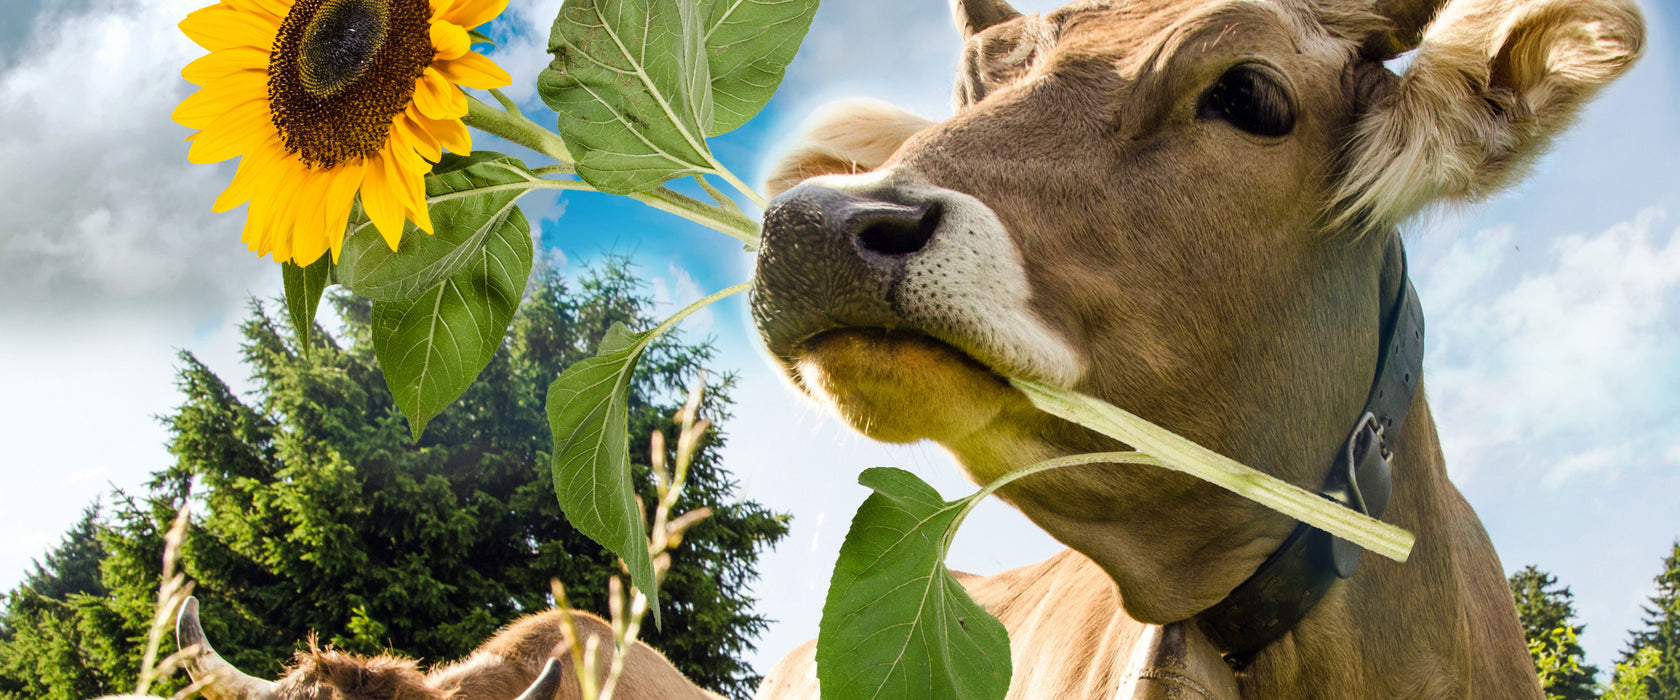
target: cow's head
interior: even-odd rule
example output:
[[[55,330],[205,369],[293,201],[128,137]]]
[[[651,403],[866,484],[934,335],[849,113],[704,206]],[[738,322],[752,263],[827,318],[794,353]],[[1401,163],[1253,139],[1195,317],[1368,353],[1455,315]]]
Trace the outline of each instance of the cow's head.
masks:
[[[1474,198],[1510,182],[1595,90],[1629,65],[1642,46],[1642,22],[1629,0],[1338,0],[1084,0],[1045,15],[1022,15],[997,0],[957,0],[958,23],[966,39],[952,119],[929,125],[880,106],[855,104],[831,111],[770,179],[780,193],[767,212],[753,310],[768,348],[795,384],[870,436],[899,443],[929,438],[946,447],[979,483],[1038,459],[1116,447],[1111,442],[1035,411],[1001,377],[1028,377],[1093,394],[1234,458],[1304,487],[1316,488],[1365,399],[1376,363],[1380,315],[1402,280],[1396,224],[1432,200]],[[1089,556],[1115,578],[1128,612],[1146,623],[1182,620],[1221,599],[1277,547],[1294,522],[1187,476],[1132,466],[1106,465],[1051,471],[1019,482],[1002,494],[1053,535]],[[1417,47],[1403,76],[1382,62]]]
[[[412,660],[386,656],[366,657],[315,648],[297,652],[288,672],[278,681],[266,681],[246,674],[224,660],[213,648],[205,636],[199,619],[197,599],[188,598],[177,617],[177,642],[182,649],[197,645],[198,651],[183,663],[193,680],[203,683],[202,695],[209,700],[445,700],[456,696],[448,690],[434,686]],[[561,670],[557,664],[550,663],[522,695],[516,689],[499,698],[487,698],[483,700],[549,700],[560,684]]]

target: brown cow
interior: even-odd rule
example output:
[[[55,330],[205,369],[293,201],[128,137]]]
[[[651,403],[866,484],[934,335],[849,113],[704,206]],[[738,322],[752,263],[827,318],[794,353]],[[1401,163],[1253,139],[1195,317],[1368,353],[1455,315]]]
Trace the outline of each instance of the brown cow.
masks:
[[[1396,225],[1431,201],[1477,198],[1512,182],[1596,90],[1626,69],[1642,49],[1643,22],[1629,0],[1326,0],[1081,0],[1047,15],[1022,15],[998,0],[957,0],[957,19],[966,39],[953,119],[929,125],[876,105],[834,109],[770,179],[779,194],[767,211],[752,310],[768,348],[794,383],[870,437],[901,443],[929,438],[947,448],[976,483],[1038,460],[1124,446],[1035,410],[1003,377],[1026,377],[1094,395],[1265,472],[1370,511],[1418,536],[1407,564],[1364,556],[1284,516],[1178,472],[1117,464],[1059,469],[1015,482],[999,493],[1072,550],[1046,562],[965,584],[1008,627],[1015,662],[1011,698],[1541,698],[1500,563],[1477,517],[1448,479],[1418,370],[1423,332]],[[785,660],[761,687],[762,698],[816,697],[810,644]],[[1417,48],[1402,76],[1382,62]]]
[[[552,610],[518,619],[462,660],[420,672],[416,661],[388,656],[365,657],[314,648],[298,652],[289,671],[274,683],[254,678],[229,665],[211,647],[198,620],[196,599],[187,599],[177,618],[177,639],[182,649],[197,643],[201,651],[184,665],[196,681],[214,673],[222,676],[204,688],[203,695],[210,700],[576,700],[580,693],[559,611]],[[723,700],[686,680],[660,653],[637,641],[625,661],[625,672],[613,697],[623,700]],[[610,624],[587,612],[572,611],[579,636],[598,639],[596,669],[603,680],[610,661],[613,637]]]

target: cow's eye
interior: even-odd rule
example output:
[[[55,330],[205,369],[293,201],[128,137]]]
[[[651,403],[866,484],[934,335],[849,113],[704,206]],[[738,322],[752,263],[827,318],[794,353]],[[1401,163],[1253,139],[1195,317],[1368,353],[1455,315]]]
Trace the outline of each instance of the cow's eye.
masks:
[[[1222,119],[1242,130],[1260,136],[1282,136],[1291,132],[1294,124],[1293,110],[1287,94],[1280,84],[1261,68],[1251,65],[1239,65],[1227,71],[1204,95],[1200,109],[1201,116]]]

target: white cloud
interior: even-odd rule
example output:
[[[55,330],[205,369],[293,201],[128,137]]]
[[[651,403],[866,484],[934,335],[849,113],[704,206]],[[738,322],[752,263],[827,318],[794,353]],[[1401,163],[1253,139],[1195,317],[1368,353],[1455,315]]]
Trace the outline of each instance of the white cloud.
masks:
[[[56,7],[30,21],[35,31],[0,69],[0,201],[0,375],[0,438],[10,447],[0,470],[10,487],[0,497],[0,586],[8,587],[74,520],[82,507],[114,486],[132,488],[170,461],[159,416],[179,401],[173,382],[176,348],[191,348],[238,386],[236,328],[247,294],[270,295],[279,291],[277,266],[248,252],[239,238],[242,213],[213,214],[209,205],[231,175],[231,168],[189,164],[183,139],[191,132],[171,122],[169,114],[193,87],[178,77],[181,66],[205,52],[187,41],[174,24],[208,0],[97,0]]]
[[[1674,319],[1680,312],[1680,238],[1661,209],[1649,209],[1598,234],[1562,236],[1549,249],[1545,267],[1528,269],[1513,285],[1501,288],[1495,280],[1514,250],[1510,225],[1486,230],[1457,243],[1427,274],[1425,301],[1429,308],[1430,394],[1441,417],[1443,439],[1456,475],[1467,476],[1522,449],[1551,465],[1544,482],[1555,488],[1574,475],[1615,470],[1625,464],[1652,463],[1669,446],[1657,443],[1654,430],[1672,422],[1670,392],[1680,378],[1672,359],[1680,354]]]
[[[231,173],[231,168],[190,165],[183,140],[190,132],[169,120],[170,112],[192,87],[178,77],[181,66],[205,52],[190,43],[174,25],[182,16],[203,3],[199,0],[143,0],[97,3],[90,11],[42,28],[28,50],[0,73],[0,159],[9,164],[0,173],[0,222],[0,296],[8,300],[7,315],[30,311],[51,314],[92,304],[121,305],[153,314],[219,314],[266,275],[271,264],[260,261],[239,241],[241,213],[213,214],[208,207]]]
[[[532,0],[528,2],[510,4],[504,14],[511,21],[514,35],[497,46],[493,53],[496,62],[510,73],[513,83],[502,91],[523,106],[537,107],[542,104],[536,95],[536,76],[548,63],[551,57],[547,53],[547,44],[551,27],[560,10],[561,0]]]

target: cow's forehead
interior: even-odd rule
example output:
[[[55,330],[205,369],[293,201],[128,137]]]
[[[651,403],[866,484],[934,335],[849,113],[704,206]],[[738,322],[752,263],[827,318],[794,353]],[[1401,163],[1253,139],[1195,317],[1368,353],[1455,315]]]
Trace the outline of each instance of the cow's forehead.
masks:
[[[1329,10],[1331,3],[1309,5],[1289,0],[1078,0],[1043,16],[1041,20],[1051,26],[1059,48],[1138,62],[1164,62],[1181,51],[1234,50],[1286,52],[1334,59],[1347,56],[1353,38],[1380,25],[1381,20],[1366,12]]]

